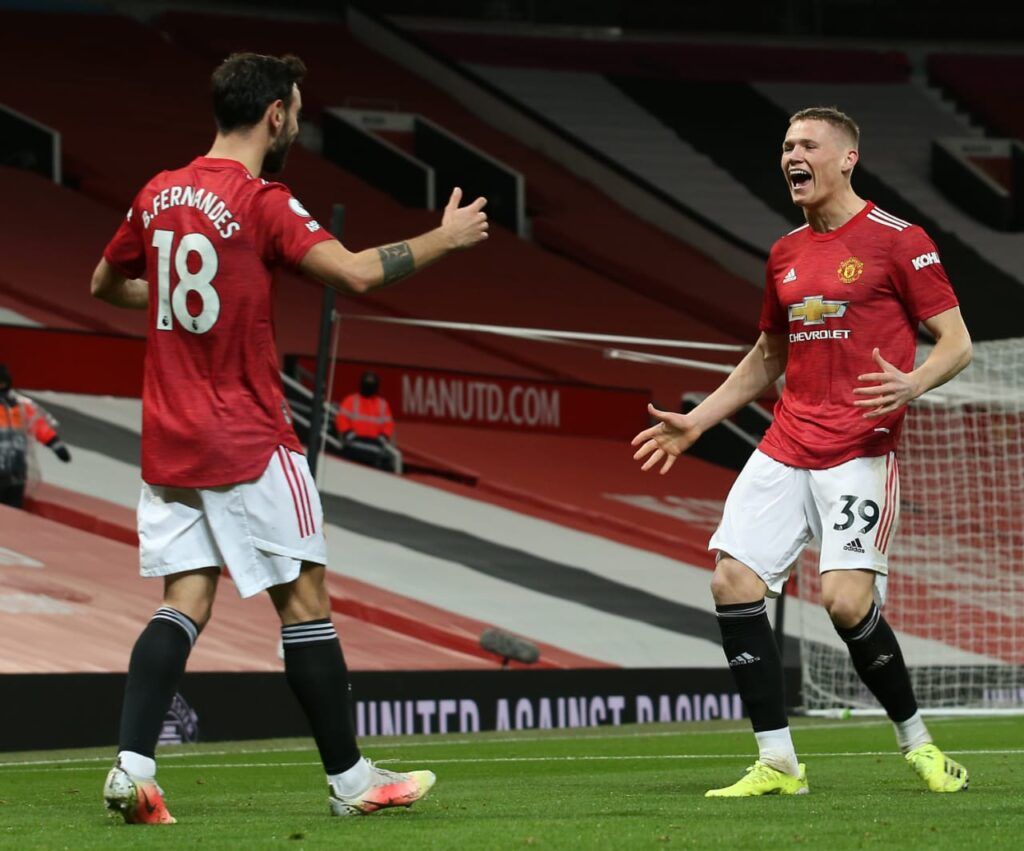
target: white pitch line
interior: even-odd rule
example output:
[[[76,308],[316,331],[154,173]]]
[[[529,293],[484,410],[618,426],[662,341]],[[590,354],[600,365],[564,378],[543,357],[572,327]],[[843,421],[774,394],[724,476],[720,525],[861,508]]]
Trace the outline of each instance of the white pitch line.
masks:
[[[425,760],[425,765],[446,764],[526,763],[558,763],[618,761],[628,761],[751,760],[751,754],[660,754],[512,757],[446,758]],[[253,768],[308,767],[321,766],[320,761],[311,761],[251,763],[208,763],[163,765],[162,769],[230,769]],[[884,751],[852,752],[801,752],[800,757],[843,758],[890,757],[896,758],[901,755],[894,750]],[[945,752],[952,755],[1024,755],[1024,749],[984,749],[950,750]],[[64,770],[70,772],[93,771],[93,767],[80,766]],[[378,764],[393,764],[403,760],[389,759],[374,761]],[[24,773],[46,770],[44,766],[30,766]],[[5,768],[17,768],[12,763]]]
[[[451,744],[460,745],[497,743],[589,741],[614,740],[624,740],[640,738],[682,737],[752,733],[752,729],[748,726],[738,727],[684,731],[661,731],[600,734],[591,734],[583,733],[560,735],[452,739],[446,740],[441,739],[390,743],[387,737],[378,737],[366,740],[375,744],[392,744],[397,747],[436,747]],[[802,733],[808,731],[859,728],[884,725],[889,723],[887,719],[880,720],[799,726],[792,728]]]
[[[432,759],[426,760],[426,764],[485,763],[489,762],[502,763],[617,761],[682,760],[721,759],[748,760],[753,757],[749,754],[647,754],[643,755],[596,755],[537,757],[451,758]],[[894,749],[887,751],[855,752],[816,752],[800,751],[799,757],[835,757],[839,758],[888,756],[899,757],[899,752]],[[943,753],[960,755],[1001,754],[1024,754],[1024,749],[997,749],[995,750],[950,750]]]
[[[393,747],[441,747],[449,745],[471,745],[579,741],[624,740],[640,738],[681,737],[727,734],[750,733],[750,726],[742,727],[694,730],[658,731],[638,731],[626,733],[592,734],[583,733],[540,736],[476,737],[457,739],[440,739],[417,741],[393,741],[389,736],[363,737],[363,743]],[[160,761],[179,758],[192,758],[208,756],[243,755],[296,752],[313,749],[305,746],[220,750],[199,750],[195,752],[162,753],[158,755]],[[45,765],[59,765],[89,762],[109,762],[113,758],[109,756],[52,759],[0,762],[0,768],[16,766]],[[861,728],[879,726],[887,723],[885,719],[867,721],[827,723],[794,727],[800,731],[808,731]]]
[[[644,738],[685,737],[750,733],[750,726],[693,730],[647,731],[641,729],[631,732],[601,734],[571,733],[563,735],[490,737],[481,736],[458,739],[437,739],[417,741],[394,741],[388,736],[366,737],[362,741],[369,747],[405,748],[410,747],[441,747],[451,745],[474,745],[617,740]],[[312,750],[312,746],[289,746],[284,747],[186,751],[159,754],[160,763],[172,759],[241,755],[255,755],[275,753],[293,753]],[[793,730],[801,734],[810,732],[854,729],[889,725],[888,719],[837,722],[794,726]],[[78,763],[111,762],[112,756],[97,756],[60,759],[22,760],[0,762],[0,769],[33,766],[69,765]],[[953,722],[960,724],[971,722],[997,723],[1006,719],[977,717],[979,718],[932,718],[929,723]]]
[[[164,760],[171,759],[234,755],[255,755],[259,754],[300,752],[313,749],[307,746],[293,746],[291,747],[226,750],[204,750],[193,752],[159,753],[158,757],[162,764]],[[0,769],[22,766],[46,766],[96,762],[109,763],[113,761],[113,756],[88,757],[0,762]]]

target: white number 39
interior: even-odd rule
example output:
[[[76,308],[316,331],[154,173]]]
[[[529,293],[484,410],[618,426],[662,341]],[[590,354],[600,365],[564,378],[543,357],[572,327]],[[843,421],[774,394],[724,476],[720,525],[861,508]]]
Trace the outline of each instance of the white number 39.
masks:
[[[210,330],[217,321],[220,311],[220,298],[212,283],[217,273],[219,263],[216,249],[207,237],[200,233],[190,233],[182,237],[174,256],[174,264],[178,284],[171,293],[170,265],[175,233],[168,230],[154,230],[152,245],[157,249],[157,271],[158,297],[156,319],[158,330],[173,330],[172,311],[180,326],[191,333],[202,334]],[[193,316],[189,311],[187,301],[189,292],[195,292],[200,298],[202,306],[200,312]],[[198,254],[200,262],[196,272],[189,271],[189,256],[192,252]]]

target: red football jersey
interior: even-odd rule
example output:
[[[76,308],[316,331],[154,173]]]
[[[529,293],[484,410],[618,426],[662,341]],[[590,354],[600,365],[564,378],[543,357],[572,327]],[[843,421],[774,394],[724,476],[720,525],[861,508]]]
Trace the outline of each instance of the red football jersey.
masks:
[[[148,325],[143,397],[142,478],[150,484],[183,487],[209,487],[251,480],[261,475],[278,444],[302,452],[282,390],[272,314],[273,268],[280,265],[297,266],[312,246],[331,237],[306,211],[284,185],[254,178],[238,160],[199,157],[182,169],[158,173],[137,195],[126,218],[103,253],[108,263],[130,278],[146,277],[149,285]]]
[[[764,301],[759,328],[769,334],[788,334],[786,385],[760,449],[774,459],[791,466],[812,469],[830,468],[856,457],[883,455],[895,449],[906,408],[877,419],[864,419],[865,408],[853,407],[855,387],[867,386],[857,376],[880,371],[871,355],[876,345],[884,358],[905,373],[914,368],[918,323],[959,305],[932,241],[920,227],[905,222],[868,202],[864,209],[836,231],[818,234],[805,225],[782,238],[773,245],[767,265]]]

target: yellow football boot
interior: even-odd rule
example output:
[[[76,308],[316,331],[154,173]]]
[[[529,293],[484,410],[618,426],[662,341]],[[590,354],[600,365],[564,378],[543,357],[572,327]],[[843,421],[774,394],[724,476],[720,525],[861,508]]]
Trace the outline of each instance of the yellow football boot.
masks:
[[[969,774],[965,767],[946,756],[933,744],[929,743],[916,748],[905,755],[906,760],[931,791],[936,792],[950,792],[967,791],[969,782]]]
[[[798,776],[793,776],[773,768],[764,763],[758,761],[746,769],[746,775],[730,786],[707,791],[704,797],[743,797],[769,795],[799,795],[808,794],[809,790],[806,775],[806,767],[803,763],[798,766],[799,772]]]

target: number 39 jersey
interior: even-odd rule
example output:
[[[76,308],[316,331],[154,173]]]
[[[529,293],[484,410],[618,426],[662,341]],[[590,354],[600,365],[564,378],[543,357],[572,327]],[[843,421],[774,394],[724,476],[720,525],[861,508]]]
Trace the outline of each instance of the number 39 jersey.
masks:
[[[774,420],[760,446],[761,451],[783,464],[806,469],[828,469],[856,457],[883,456],[895,449],[906,408],[878,418],[865,419],[863,408],[855,407],[855,388],[869,385],[857,377],[880,371],[871,354],[876,346],[884,359],[906,373],[914,368],[918,323],[955,307],[958,303],[935,246],[923,230],[884,212],[869,201],[862,210],[837,230],[818,234],[805,225],[776,242],[769,256],[760,330],[789,337],[785,388],[774,412]]]
[[[181,169],[159,173],[138,193],[126,218],[103,253],[108,263],[129,278],[146,278],[149,286],[148,325],[143,398],[142,477],[148,484],[181,487],[212,487],[257,479],[278,445],[301,451],[282,390],[272,317],[273,269],[279,266],[296,267],[314,244],[333,238],[306,211],[285,186],[256,178],[238,161],[200,157]]]

